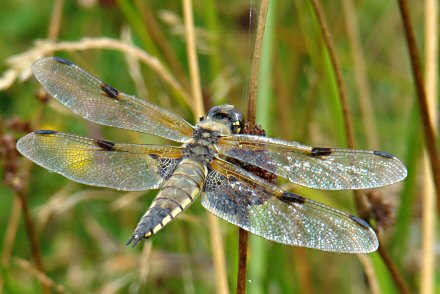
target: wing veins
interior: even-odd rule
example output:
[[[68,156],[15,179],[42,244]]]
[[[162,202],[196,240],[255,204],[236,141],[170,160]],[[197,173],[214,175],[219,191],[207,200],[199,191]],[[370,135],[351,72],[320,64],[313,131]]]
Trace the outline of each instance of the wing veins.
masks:
[[[38,131],[21,138],[17,143],[17,148],[22,154],[38,164],[77,182],[90,185],[107,187],[130,191],[137,191],[157,188],[164,178],[168,177],[180,161],[182,154],[181,148],[177,147],[157,145],[118,144],[108,141],[87,138],[51,131]]]
[[[377,237],[371,227],[367,224],[356,220],[357,218],[347,213],[314,201],[286,191],[259,178],[239,167],[217,158],[211,164],[212,169],[205,185],[205,195],[202,199],[202,205],[211,212],[224,219],[253,233],[273,241],[285,244],[309,247],[327,251],[353,253],[365,253],[375,251],[378,245]]]
[[[308,187],[329,190],[356,189],[366,189],[384,186],[403,180],[407,174],[405,166],[396,158],[389,154],[377,151],[311,147],[294,142],[289,142],[271,138],[249,135],[236,135],[221,137],[217,145],[219,153],[259,167],[285,178],[294,183]]]
[[[176,141],[183,142],[192,135],[193,126],[177,115],[162,108],[146,100],[142,100],[133,96],[122,93],[74,64],[60,58],[53,58],[49,57],[38,60],[33,64],[32,69],[36,78],[54,98],[74,112],[86,119],[100,124],[157,135]]]

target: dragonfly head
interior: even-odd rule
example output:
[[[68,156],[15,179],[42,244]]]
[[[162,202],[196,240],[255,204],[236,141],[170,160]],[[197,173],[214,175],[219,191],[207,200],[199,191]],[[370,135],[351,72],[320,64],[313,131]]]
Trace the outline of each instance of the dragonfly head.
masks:
[[[222,105],[218,106],[211,108],[207,116],[207,120],[211,120],[227,125],[227,126],[232,134],[238,134],[243,130],[244,120],[243,114],[232,105]]]

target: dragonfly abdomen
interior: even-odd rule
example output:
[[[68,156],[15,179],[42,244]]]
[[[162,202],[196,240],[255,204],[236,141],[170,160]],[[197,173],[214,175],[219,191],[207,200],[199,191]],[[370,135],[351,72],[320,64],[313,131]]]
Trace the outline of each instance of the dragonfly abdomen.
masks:
[[[129,243],[134,239],[134,246],[141,238],[149,238],[160,230],[193,203],[193,202],[201,190],[207,173],[207,169],[205,165],[193,159],[188,158],[182,160],[173,173],[163,184],[159,192],[149,208],[143,216],[138,224],[136,229]]]

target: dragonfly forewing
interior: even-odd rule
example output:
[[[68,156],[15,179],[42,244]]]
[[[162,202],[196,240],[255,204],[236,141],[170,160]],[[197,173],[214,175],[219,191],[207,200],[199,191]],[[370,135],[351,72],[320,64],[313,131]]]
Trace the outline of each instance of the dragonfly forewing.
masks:
[[[88,73],[76,65],[64,59],[56,57],[48,57],[36,61],[32,66],[33,73],[37,79],[52,96],[75,113],[90,121],[104,125],[127,129],[156,135],[180,142],[184,142],[192,135],[193,127],[182,118],[147,101],[123,93]]]

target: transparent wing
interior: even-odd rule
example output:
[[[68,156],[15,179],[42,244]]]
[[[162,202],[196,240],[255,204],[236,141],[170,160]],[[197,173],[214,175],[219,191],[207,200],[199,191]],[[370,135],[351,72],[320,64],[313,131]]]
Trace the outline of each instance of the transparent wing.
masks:
[[[385,152],[375,151],[329,148],[311,147],[294,142],[289,142],[265,137],[249,135],[237,135],[233,136],[227,136],[220,139],[217,146],[220,153],[247,163],[257,166],[287,179],[294,183],[312,188],[330,190],[355,189],[368,189],[392,184],[403,180],[408,173],[404,164],[395,157]]]
[[[32,66],[33,73],[37,79],[52,96],[75,113],[93,122],[105,125],[142,132],[160,136],[176,141],[183,142],[192,135],[193,127],[182,118],[151,103],[123,93],[96,78],[69,61],[55,56],[38,60]]]
[[[285,244],[313,248],[327,251],[349,253],[366,253],[374,251],[378,248],[378,240],[373,230],[366,222],[359,218],[281,189],[263,180],[232,164],[214,159],[205,184],[205,194],[202,198],[202,204],[207,210],[229,222],[255,234],[270,240]]]
[[[180,148],[166,146],[127,144],[116,144],[112,142],[98,139],[91,139],[53,131],[36,131],[25,136],[16,143],[18,151],[34,162],[50,170],[60,174],[72,180],[83,184],[113,188],[118,190],[135,191],[158,188],[162,181],[170,176],[180,161],[182,156]]]

